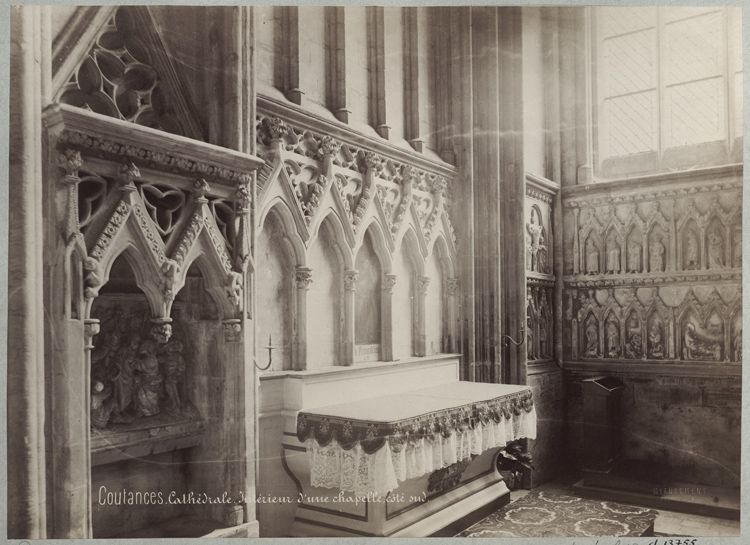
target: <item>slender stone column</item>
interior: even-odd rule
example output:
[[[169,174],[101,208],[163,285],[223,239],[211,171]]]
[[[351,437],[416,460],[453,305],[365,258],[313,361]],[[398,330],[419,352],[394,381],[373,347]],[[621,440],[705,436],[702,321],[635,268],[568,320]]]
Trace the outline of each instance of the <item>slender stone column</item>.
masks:
[[[9,227],[8,270],[8,303],[7,406],[12,417],[8,423],[8,510],[8,538],[43,539],[47,537],[46,516],[44,410],[45,406],[44,383],[44,314],[42,294],[43,246],[41,227],[42,210],[41,79],[42,56],[41,8],[37,6],[11,7],[10,70],[12,77],[10,86]]]
[[[426,329],[425,302],[428,288],[430,281],[430,277],[418,277],[417,282],[418,290],[416,315],[415,318],[415,351],[417,356],[426,356]]]
[[[342,359],[342,365],[352,365],[354,361],[355,327],[355,307],[356,283],[358,275],[358,270],[346,270],[344,274],[345,298],[344,305],[345,303],[344,313],[345,317],[344,338],[342,344],[343,348]]]
[[[394,352],[393,347],[393,291],[397,278],[395,274],[385,274],[382,281],[381,318],[382,329],[381,336],[381,356],[384,361],[392,361]]]
[[[293,366],[295,370],[305,370],[307,367],[307,330],[306,326],[308,318],[307,309],[307,292],[312,281],[312,269],[305,267],[297,266],[296,271],[297,303],[296,338],[295,339],[295,352]]]
[[[458,307],[457,303],[458,289],[458,280],[450,277],[447,281],[447,291],[444,298],[445,304],[444,345],[443,352],[452,353],[458,351],[457,334],[457,327],[459,322],[458,317]]]

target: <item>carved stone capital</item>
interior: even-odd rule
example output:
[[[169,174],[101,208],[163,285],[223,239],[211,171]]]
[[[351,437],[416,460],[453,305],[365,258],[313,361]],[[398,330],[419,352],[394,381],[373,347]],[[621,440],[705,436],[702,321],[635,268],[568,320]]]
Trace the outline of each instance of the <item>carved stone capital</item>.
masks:
[[[235,198],[238,208],[238,213],[245,212],[249,209],[252,199],[250,189],[248,184],[243,183],[239,185],[235,194]]]
[[[419,179],[419,175],[418,171],[414,166],[410,165],[405,165],[403,168],[402,175],[404,183],[416,183]]]
[[[93,337],[100,332],[100,319],[84,319],[84,347],[86,350],[90,350],[94,348],[93,341]]]
[[[347,270],[344,274],[344,279],[345,289],[348,291],[356,291],[356,284],[359,272],[356,270]]]
[[[449,278],[448,280],[447,278],[447,291],[449,296],[455,296],[457,295],[458,287],[458,279],[453,278]]]
[[[319,154],[324,157],[336,155],[342,145],[332,137],[327,135],[322,137],[318,147]]]
[[[271,139],[279,139],[289,131],[289,128],[283,120],[277,117],[266,118],[266,129]]]
[[[83,160],[80,152],[70,149],[66,149],[63,153],[58,154],[57,161],[58,166],[64,169],[68,178],[78,178],[78,171],[83,165]]]
[[[445,178],[441,176],[437,176],[432,183],[435,195],[442,194],[446,190],[448,182]]]
[[[153,339],[160,344],[166,344],[172,335],[171,318],[158,318],[150,320],[153,322],[150,332]]]
[[[225,342],[241,342],[242,338],[242,325],[240,319],[229,319],[223,321],[224,338]]]
[[[382,159],[375,153],[371,151],[367,151],[364,155],[364,163],[368,170],[371,169],[376,169],[380,167],[382,163]]]
[[[133,183],[134,179],[137,179],[141,177],[140,171],[135,164],[131,162],[128,162],[121,165],[119,169],[118,183],[121,190],[124,191],[133,191],[136,189]]]
[[[419,293],[423,295],[425,295],[430,282],[430,278],[428,277],[419,277],[418,280],[418,285]]]
[[[385,274],[382,285],[382,291],[389,293],[393,293],[393,290],[396,283],[397,276],[394,274]]]
[[[312,269],[305,267],[296,267],[296,284],[298,289],[307,289],[312,282]]]
[[[193,188],[193,192],[196,198],[200,202],[207,202],[205,195],[210,191],[210,187],[206,180],[202,178],[195,180]]]

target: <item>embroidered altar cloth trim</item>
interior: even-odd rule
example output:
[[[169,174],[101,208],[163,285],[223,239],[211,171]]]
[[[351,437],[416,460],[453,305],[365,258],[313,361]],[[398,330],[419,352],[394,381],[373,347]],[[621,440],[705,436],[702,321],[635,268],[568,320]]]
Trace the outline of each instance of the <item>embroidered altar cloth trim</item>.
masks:
[[[402,482],[470,458],[492,448],[501,447],[516,439],[536,437],[536,415],[529,387],[521,386],[461,382],[415,391],[315,409],[298,414],[298,438],[306,445],[312,486],[338,489],[364,496],[371,493],[382,497]]]

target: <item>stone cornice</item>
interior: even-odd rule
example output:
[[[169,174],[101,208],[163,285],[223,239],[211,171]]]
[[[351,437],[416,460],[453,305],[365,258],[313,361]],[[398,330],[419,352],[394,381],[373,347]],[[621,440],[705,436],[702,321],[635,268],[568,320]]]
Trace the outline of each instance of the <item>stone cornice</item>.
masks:
[[[289,104],[285,104],[266,96],[259,95],[257,99],[258,115],[277,116],[295,127],[321,135],[328,135],[340,142],[353,147],[365,149],[374,152],[385,159],[389,159],[414,166],[431,174],[445,177],[450,180],[456,177],[457,171],[455,167],[447,163],[434,161],[417,152],[398,147],[385,140],[373,138],[367,136],[342,123],[327,120]]]
[[[555,279],[553,275],[545,275],[526,271],[526,282],[528,286],[554,287]]]
[[[588,277],[581,275],[564,275],[563,280],[566,288],[588,288],[623,287],[655,286],[664,285],[712,283],[720,282],[742,283],[742,269],[727,269],[719,271],[709,271],[653,273],[646,275],[631,275],[627,274],[611,275],[599,275]]]
[[[611,204],[687,196],[710,192],[735,189],[742,190],[743,164],[733,164],[719,167],[704,168],[678,172],[673,172],[601,182],[592,184],[563,187],[562,192],[564,205],[569,208],[587,206],[601,206]]]
[[[46,127],[54,146],[79,150],[83,156],[90,155],[109,159],[119,162],[126,160],[151,169],[205,178],[212,182],[227,185],[249,182],[251,173],[262,166],[263,161],[256,157],[228,149],[101,115],[63,104],[55,104],[44,111]]]
[[[565,362],[564,368],[566,372],[585,373],[601,373],[642,376],[648,375],[676,377],[680,376],[720,378],[725,377],[739,377],[742,373],[742,362],[732,362],[716,363],[708,362],[688,363],[680,361],[653,361],[641,362],[637,361],[609,362],[599,360],[597,361],[571,361]]]
[[[527,172],[525,177],[526,181],[526,196],[539,201],[549,204],[553,201],[554,197],[560,192],[560,186],[554,182],[546,178]]]

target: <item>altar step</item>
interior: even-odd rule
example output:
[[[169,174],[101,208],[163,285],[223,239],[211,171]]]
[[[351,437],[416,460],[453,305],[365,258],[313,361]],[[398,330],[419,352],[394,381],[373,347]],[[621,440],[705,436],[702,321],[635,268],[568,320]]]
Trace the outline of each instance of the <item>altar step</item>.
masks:
[[[740,497],[739,490],[676,482],[668,482],[659,486],[663,495],[656,495],[652,492],[628,490],[598,486],[586,485],[583,479],[573,485],[571,492],[583,497],[613,501],[671,511],[732,520],[740,520]],[[700,488],[701,494],[693,493]]]

